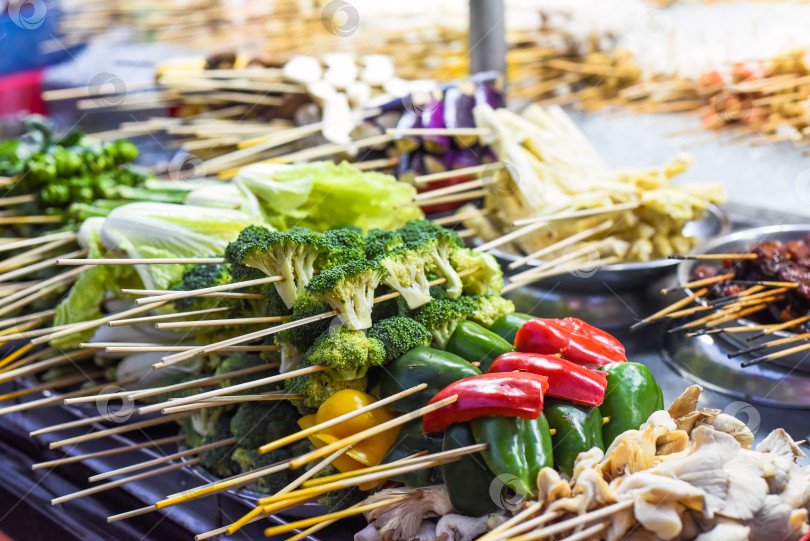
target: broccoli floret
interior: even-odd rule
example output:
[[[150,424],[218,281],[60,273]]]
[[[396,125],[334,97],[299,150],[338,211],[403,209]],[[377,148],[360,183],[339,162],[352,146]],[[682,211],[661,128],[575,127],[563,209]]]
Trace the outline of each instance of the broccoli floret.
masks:
[[[302,414],[311,413],[336,392],[345,389],[352,389],[362,391],[366,391],[369,381],[364,377],[352,380],[334,381],[326,371],[320,371],[285,380],[284,393],[293,394],[301,394],[305,398],[293,401],[295,405]],[[301,363],[301,368],[317,364],[307,357]]]
[[[455,330],[459,322],[472,316],[474,309],[474,304],[467,296],[457,299],[440,299],[434,300],[417,310],[414,315],[414,319],[423,325],[431,334],[435,343],[439,348],[444,349],[448,341]]]
[[[341,321],[351,329],[356,330],[369,328],[372,324],[371,314],[374,300],[375,290],[387,273],[378,262],[363,259],[328,269],[313,277],[307,287],[307,291],[327,301],[331,307],[340,311],[339,317]]]
[[[370,229],[365,240],[365,251],[367,259],[375,259],[388,253],[396,248],[404,246],[404,242],[401,235],[396,231],[377,229]]]
[[[433,299],[449,299],[447,291],[441,284],[430,286],[430,294]]]
[[[386,361],[395,359],[416,346],[429,346],[433,337],[422,324],[410,318],[402,317],[394,317],[376,323],[368,332],[368,336],[379,340],[385,349]]]
[[[385,360],[385,351],[383,345],[378,339],[367,336],[363,330],[351,330],[344,327],[332,327],[324,333],[306,353],[309,362],[314,365],[327,366],[326,373],[335,381],[355,380],[365,376],[369,367],[381,365]]]
[[[251,225],[242,230],[235,240],[228,244],[225,251],[225,257],[230,261],[232,277],[237,281],[241,281],[255,278],[260,276],[257,270],[246,265],[241,261],[245,251],[251,246],[264,242],[267,236],[272,230],[263,226]]]
[[[405,247],[423,256],[427,263],[424,270],[428,273],[433,272],[446,279],[444,286],[450,298],[457,298],[463,292],[463,283],[456,270],[451,263],[451,259],[454,253],[460,249],[464,248],[463,240],[453,231],[442,227],[429,220],[410,220],[399,231],[405,242]]]
[[[189,266],[184,272],[180,282],[174,289],[186,291],[211,287],[231,283],[230,264],[198,264]],[[222,306],[227,306],[226,299],[207,297],[188,297],[175,300],[174,304],[176,311],[185,311],[212,308]]]
[[[466,248],[454,251],[451,257],[451,263],[456,271],[460,273],[465,270],[477,268],[477,272],[461,277],[464,295],[484,295],[488,294],[499,295],[504,285],[502,269],[493,255],[488,253],[478,253]]]
[[[265,444],[298,430],[297,422],[298,414],[292,405],[283,401],[275,401],[270,403],[262,402],[248,402],[240,405],[230,423],[231,432],[238,440],[238,446],[249,449],[255,449]]]
[[[348,487],[348,488],[331,491],[320,497],[316,502],[328,508],[330,512],[335,512],[346,509],[364,500],[368,496],[358,486]],[[326,477],[340,472],[331,464],[314,475],[313,478]]]
[[[346,227],[329,230],[323,233],[321,237],[325,247],[325,249],[316,262],[316,266],[320,271],[331,267],[348,263],[365,257],[365,239],[361,229],[355,226],[348,226]]]
[[[474,303],[473,313],[470,319],[487,328],[491,327],[498,319],[504,315],[515,311],[515,307],[513,302],[498,295],[476,295],[470,298]]]
[[[306,351],[314,344],[318,337],[328,329],[330,324],[330,319],[324,319],[319,321],[282,331],[275,335],[277,344],[281,345],[281,371],[286,372],[296,368],[300,363]],[[295,321],[331,311],[332,309],[327,302],[313,295],[304,293],[295,300],[290,321]]]
[[[260,270],[269,276],[283,276],[283,280],[275,283],[276,289],[287,307],[292,307],[295,299],[311,279],[315,271],[315,261],[326,250],[320,234],[313,233],[297,232],[280,233],[256,226],[250,226],[241,232],[239,237],[226,248],[226,256],[232,263],[234,277],[242,273],[241,268],[244,266]]]
[[[228,445],[224,445],[215,448],[200,452],[198,456],[201,465],[219,477],[229,477],[239,471],[239,466],[230,458],[234,446]],[[212,443],[232,437],[230,429],[231,414],[225,412],[224,414],[220,414],[209,432],[205,437],[204,444]],[[222,410],[222,408],[206,408],[211,409]],[[192,416],[192,424],[194,417]]]
[[[430,293],[430,285],[425,271],[426,261],[423,252],[417,252],[403,248],[398,248],[377,259],[381,266],[386,269],[387,273],[383,279],[384,283],[400,293],[407,303],[410,309],[418,308],[431,300]]]
[[[231,354],[224,358],[217,368],[214,374],[218,375],[254,367],[261,365],[266,364],[266,360],[256,353],[240,352],[239,353]],[[267,370],[234,377],[227,378],[219,382],[220,387],[228,387],[241,384],[261,378],[271,376],[279,372],[269,367]],[[264,385],[259,387],[243,391],[240,394],[257,394],[281,389],[281,383]]]

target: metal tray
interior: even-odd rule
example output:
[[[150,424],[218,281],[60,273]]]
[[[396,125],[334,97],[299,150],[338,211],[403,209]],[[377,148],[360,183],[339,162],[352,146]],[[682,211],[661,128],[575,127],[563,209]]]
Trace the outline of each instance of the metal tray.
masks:
[[[658,259],[650,261],[622,263],[604,266],[575,273],[563,273],[538,281],[534,285],[541,288],[553,286],[560,289],[603,293],[609,291],[636,288],[643,286],[672,274],[679,262],[675,260],[665,259]],[[708,240],[731,231],[731,223],[723,210],[715,205],[710,205],[705,216],[700,220],[688,222],[684,230],[685,236],[697,237],[700,246]],[[518,260],[520,256],[495,248],[490,251],[506,269],[508,264]],[[530,260],[526,266],[539,266],[546,262],[539,260]],[[482,243],[479,239],[472,239],[474,246]],[[505,270],[506,276],[510,275],[509,271]]]
[[[805,238],[810,231],[810,224],[797,224],[759,227],[740,231],[717,238],[700,247],[695,253],[726,253],[738,251],[747,251],[753,244],[766,240],[774,240],[785,241]],[[725,348],[728,352],[748,347],[779,338],[795,336],[792,331],[778,331],[764,337],[750,341],[746,340],[758,333],[753,331],[749,333],[723,333],[713,336],[715,340]],[[771,361],[769,363],[792,369],[810,373],[810,351],[795,354]],[[677,277],[680,284],[687,283],[694,267],[702,262],[694,260],[688,260],[680,263],[677,270]],[[757,323],[745,318],[740,318],[725,325],[728,326],[752,326]],[[746,357],[741,356],[729,361],[737,365]],[[753,367],[742,369],[749,374]],[[784,348],[793,347],[799,343],[784,346]],[[756,356],[765,353],[758,351]],[[772,348],[771,352],[779,350]]]

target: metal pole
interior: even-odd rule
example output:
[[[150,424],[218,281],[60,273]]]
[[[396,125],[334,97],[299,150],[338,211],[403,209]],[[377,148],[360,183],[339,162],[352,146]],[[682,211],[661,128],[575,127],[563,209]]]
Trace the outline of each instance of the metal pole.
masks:
[[[470,0],[469,5],[470,10],[469,21],[469,37],[470,73],[477,73],[482,71],[495,70],[504,75],[506,68],[506,40],[505,31],[504,0]]]

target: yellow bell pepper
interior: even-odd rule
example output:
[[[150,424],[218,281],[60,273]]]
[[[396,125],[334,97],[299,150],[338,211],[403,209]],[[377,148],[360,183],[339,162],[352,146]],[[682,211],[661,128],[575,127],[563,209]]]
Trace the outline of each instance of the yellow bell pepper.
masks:
[[[398,426],[357,443],[348,451],[333,462],[334,467],[341,472],[351,471],[379,464],[395,441],[399,432]],[[378,400],[369,394],[355,390],[346,389],[336,393],[321,405],[316,413],[305,416],[297,422],[302,429],[306,429],[369,405]],[[310,440],[317,449],[339,440],[391,420],[393,416],[387,408],[380,407],[309,436]]]

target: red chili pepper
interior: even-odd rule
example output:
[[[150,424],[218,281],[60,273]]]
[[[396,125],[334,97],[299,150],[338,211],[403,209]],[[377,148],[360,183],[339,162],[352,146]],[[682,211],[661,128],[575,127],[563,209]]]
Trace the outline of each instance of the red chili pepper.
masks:
[[[549,385],[546,395],[569,400],[576,403],[597,406],[601,405],[604,399],[607,386],[607,373],[591,369],[552,355],[514,352],[500,355],[489,368],[488,373],[518,371],[541,375],[548,378]]]
[[[519,417],[525,419],[537,419],[543,410],[543,395],[549,385],[547,377],[540,375],[524,372],[488,373],[469,377],[450,384],[432,398],[430,404],[434,403],[454,395],[458,395],[457,401],[423,416],[423,433],[441,432],[451,424],[469,421],[479,417],[490,416]]]
[[[580,365],[600,367],[615,362],[626,362],[624,347],[612,336],[572,317],[564,320],[538,318],[528,321],[518,330],[515,340],[515,346],[518,351],[554,355],[558,354],[563,358]]]

